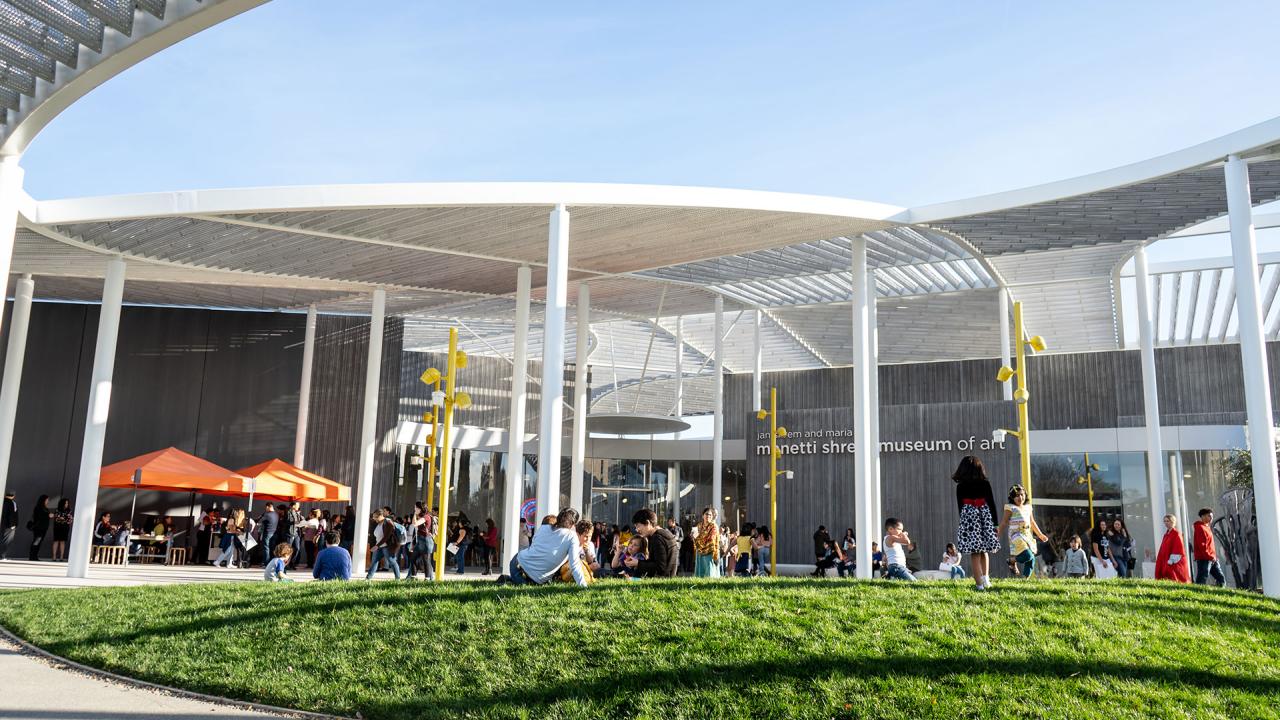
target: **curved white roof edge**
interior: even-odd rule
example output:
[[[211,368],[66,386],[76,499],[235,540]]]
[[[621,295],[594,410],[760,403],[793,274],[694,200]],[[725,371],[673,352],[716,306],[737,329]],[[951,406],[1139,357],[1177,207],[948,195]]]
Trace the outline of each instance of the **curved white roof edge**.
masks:
[[[35,97],[22,96],[20,107],[0,145],[0,155],[21,155],[35,137],[57,116],[85,95],[138,63],[195,34],[264,3],[269,0],[171,0],[166,8],[164,21],[142,12],[136,13],[133,35],[126,35],[106,27],[101,54],[81,46],[75,68],[59,66],[53,83],[38,79]]]
[[[412,183],[261,187],[165,192],[32,201],[22,204],[26,218],[39,224],[62,224],[153,217],[335,209],[357,209],[411,207],[507,206],[614,206],[727,209],[820,215],[882,221],[903,213],[902,207],[836,197],[762,191],[683,186],[589,183],[462,182],[458,183]]]
[[[902,223],[926,223],[1015,208],[1074,197],[1151,180],[1221,161],[1231,154],[1241,155],[1280,143],[1280,116],[1214,139],[1174,152],[1104,171],[1020,189],[912,208],[890,219]]]

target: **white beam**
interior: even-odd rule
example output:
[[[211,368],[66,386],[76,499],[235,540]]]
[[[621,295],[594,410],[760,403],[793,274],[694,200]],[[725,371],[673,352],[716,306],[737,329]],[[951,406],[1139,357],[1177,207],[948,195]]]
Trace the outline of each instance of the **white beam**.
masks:
[[[753,399],[752,409],[758,412],[762,406],[762,366],[763,360],[762,327],[762,310],[758,308],[754,310],[754,321],[753,325],[754,335],[754,356],[752,381]]]
[[[309,422],[310,396],[314,357],[314,349],[317,321],[317,311],[315,303],[308,306],[305,328],[298,410],[295,437],[294,465],[300,468],[305,468],[305,453]]]
[[[723,462],[723,440],[724,426],[723,417],[724,395],[724,367],[723,360],[724,350],[723,315],[723,297],[716,294],[714,308],[714,327],[715,387],[712,448],[713,454],[712,505],[716,510],[716,517],[723,523],[723,489],[722,484]]]
[[[1001,362],[1003,367],[1012,367],[1011,350],[1011,338],[1009,300],[1009,290],[1003,287],[998,290],[998,307],[1001,349],[1000,354]],[[1004,401],[1012,401],[1012,382],[1001,383]]]
[[[520,514],[524,489],[524,442],[527,393],[528,336],[530,303],[531,273],[529,266],[522,266],[517,271],[517,287],[510,416],[508,434],[507,465],[505,477],[502,530],[502,566],[499,572],[504,572],[519,549],[519,534],[522,530]]]
[[[1257,271],[1257,249],[1253,225],[1248,170],[1247,165],[1238,156],[1230,155],[1224,167],[1231,241],[1236,283],[1238,324],[1245,389],[1249,444],[1252,451],[1254,494],[1264,594],[1280,598],[1280,482],[1275,453],[1275,432],[1270,391],[1268,361],[1264,344]]]
[[[570,214],[563,205],[557,205],[549,217],[548,261],[544,326],[540,418],[537,512],[538,517],[556,513],[560,508],[560,476],[563,415],[560,408],[563,398],[565,322],[567,294]]]
[[[857,540],[856,574],[859,579],[871,579],[871,542],[877,541],[871,484],[874,469],[872,461],[872,429],[869,419],[871,411],[870,364],[870,323],[867,287],[868,266],[865,237],[853,237],[851,270],[854,289],[851,302],[852,320],[854,395],[853,417],[855,436],[855,467],[854,479],[855,501],[855,532]]]
[[[373,478],[377,447],[377,414],[383,343],[383,331],[386,295],[385,290],[380,288],[373,291],[372,299],[362,418],[355,529],[352,553],[352,571],[355,576],[362,575],[366,569],[366,553],[371,507]]]
[[[883,527],[883,513],[880,447],[878,361],[878,329],[876,272],[868,269],[866,286],[868,314],[868,335],[870,412],[869,421],[871,428],[871,450],[872,472],[870,476],[872,501],[873,527]]]
[[[1164,454],[1160,432],[1160,418],[1154,349],[1156,329],[1152,311],[1151,287],[1144,247],[1139,247],[1134,255],[1138,319],[1143,390],[1144,414],[1146,427],[1148,492],[1151,503],[1154,535],[1152,549],[1158,549],[1162,540],[1164,532],[1160,519],[1167,512],[1164,491]]]
[[[93,529],[97,520],[97,499],[112,388],[113,372],[124,285],[126,265],[124,261],[117,258],[107,264],[91,378],[89,404],[87,412],[74,514],[78,520],[72,526],[72,533],[68,556],[68,578],[83,578],[87,576]]]
[[[25,275],[15,283],[14,303],[11,317],[7,352],[5,360],[2,385],[0,385],[0,497],[3,497],[7,481],[17,411],[31,307],[34,291],[34,283],[30,275]]]
[[[589,284],[580,281],[578,288],[578,299],[576,309],[577,332],[575,361],[574,410],[571,450],[571,471],[569,505],[579,510],[584,518],[588,516],[588,495],[584,493],[584,466],[587,434],[588,402],[587,382],[590,327],[590,297]]]

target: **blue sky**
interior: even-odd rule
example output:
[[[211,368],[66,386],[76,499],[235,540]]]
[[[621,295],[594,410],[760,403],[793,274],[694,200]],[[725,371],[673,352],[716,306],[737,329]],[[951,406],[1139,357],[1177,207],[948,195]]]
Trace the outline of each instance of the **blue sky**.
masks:
[[[187,188],[342,182],[485,180],[640,182],[740,187],[838,195],[910,206],[953,199],[1082,174],[1167,152],[1280,115],[1274,80],[1280,73],[1274,33],[1280,22],[1280,2],[1078,2],[1066,3],[844,2],[808,3],[403,2],[355,3],[333,0],[276,0],[155,56],[94,92],[55,121],[26,153],[27,190],[39,198]]]

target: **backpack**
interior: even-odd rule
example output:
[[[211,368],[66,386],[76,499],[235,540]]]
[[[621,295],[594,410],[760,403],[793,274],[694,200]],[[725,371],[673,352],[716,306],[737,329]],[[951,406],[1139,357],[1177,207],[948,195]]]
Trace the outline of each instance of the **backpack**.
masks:
[[[397,540],[397,544],[401,546],[407,545],[409,541],[409,535],[405,526],[397,522],[393,522]]]

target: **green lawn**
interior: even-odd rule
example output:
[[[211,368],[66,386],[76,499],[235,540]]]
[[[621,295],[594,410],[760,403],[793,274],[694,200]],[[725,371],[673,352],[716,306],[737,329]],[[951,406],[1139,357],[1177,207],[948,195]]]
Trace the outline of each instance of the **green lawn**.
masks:
[[[991,593],[975,593],[969,584],[863,582],[786,579],[601,583],[586,592],[567,587],[518,589],[467,583],[230,584],[134,588],[23,591],[0,594],[0,623],[52,653],[135,677],[213,694],[370,719],[435,717],[684,718],[1280,718],[1280,604],[1257,595],[1145,582],[1004,581]]]

